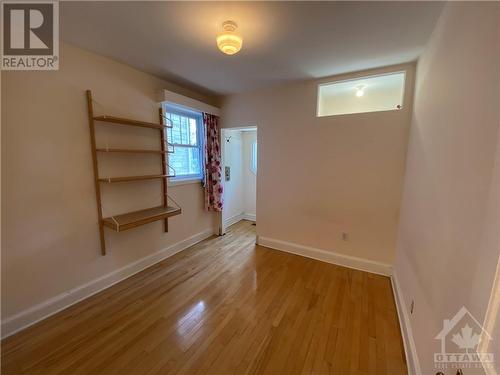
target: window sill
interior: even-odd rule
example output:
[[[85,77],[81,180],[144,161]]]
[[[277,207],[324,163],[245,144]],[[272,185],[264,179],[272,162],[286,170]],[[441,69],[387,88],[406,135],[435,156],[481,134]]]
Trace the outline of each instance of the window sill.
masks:
[[[200,184],[201,186],[201,179],[199,178],[188,178],[186,179],[181,179],[172,181],[170,180],[168,181],[168,185],[169,187],[186,185],[191,184]]]

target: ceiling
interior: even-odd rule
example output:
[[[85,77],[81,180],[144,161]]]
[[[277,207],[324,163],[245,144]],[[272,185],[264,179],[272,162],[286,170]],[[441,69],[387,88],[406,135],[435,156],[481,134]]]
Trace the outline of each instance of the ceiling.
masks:
[[[320,77],[412,61],[418,57],[430,36],[444,4],[436,2],[151,2],[119,1],[79,2],[61,1],[61,37],[64,41],[109,57],[170,81],[207,94],[224,95],[257,89],[296,80]],[[242,50],[237,55],[227,56],[218,51],[214,40],[223,22],[228,19],[236,21],[244,41]]]

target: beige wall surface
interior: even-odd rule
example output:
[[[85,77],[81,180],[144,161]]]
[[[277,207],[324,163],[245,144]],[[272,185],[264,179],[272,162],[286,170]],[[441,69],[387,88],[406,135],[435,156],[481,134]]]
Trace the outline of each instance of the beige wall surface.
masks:
[[[463,305],[480,321],[484,320],[489,300],[496,299],[491,293],[500,250],[499,231],[500,190],[498,183],[500,163],[494,164],[499,152],[500,64],[500,4],[449,3],[445,9],[431,38],[429,45],[419,61],[417,71],[415,100],[401,213],[396,272],[408,312],[412,298],[415,302],[415,309],[410,320],[423,375],[435,373],[432,354],[440,349],[438,341],[433,339],[442,328],[444,319],[451,319]],[[449,369],[444,371],[447,375],[456,373]],[[474,374],[473,370],[465,370],[467,374]]]
[[[233,95],[225,98],[222,111],[222,127],[235,127],[258,126],[259,166],[257,189],[258,235],[389,264],[394,262],[397,227],[406,153],[407,139],[410,125],[414,67],[407,65],[340,76],[331,79],[313,80],[250,93]],[[335,79],[343,79],[398,70],[408,70],[405,98],[406,106],[401,110],[316,118],[316,104],[317,85]],[[342,241],[342,232],[349,232],[349,241]]]
[[[203,209],[203,192],[199,184],[170,187],[169,193],[182,205],[183,214],[170,219],[169,233],[163,233],[161,221],[120,233],[105,229],[108,253],[104,258],[100,253],[96,208],[85,95],[85,89],[92,89],[95,101],[96,114],[108,114],[158,122],[158,90],[163,89],[176,90],[182,94],[192,95],[159,79],[103,57],[63,44],[61,49],[60,70],[45,72],[2,72],[2,233],[2,319],[8,318],[34,305],[107,274],[168,246],[201,232],[214,228],[214,218]],[[158,181],[103,186],[104,206],[107,215],[151,206],[161,202],[161,187]],[[157,131],[149,129],[98,125],[98,145],[145,147],[160,147]],[[155,171],[160,161],[149,155],[100,155],[102,176]]]

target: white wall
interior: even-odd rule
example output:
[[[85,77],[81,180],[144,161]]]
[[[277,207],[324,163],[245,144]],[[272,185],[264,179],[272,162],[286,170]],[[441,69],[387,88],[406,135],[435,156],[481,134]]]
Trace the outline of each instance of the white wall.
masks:
[[[408,313],[411,300],[415,299],[415,309],[410,322],[423,374],[434,374],[433,353],[440,349],[434,337],[442,328],[443,320],[452,318],[461,306],[465,306],[480,321],[484,320],[491,295],[500,248],[499,229],[499,163],[494,164],[499,152],[500,64],[500,5],[496,3],[452,3],[447,4],[429,43],[418,64],[414,110],[410,138],[399,233],[396,273]],[[475,374],[474,370],[465,370],[464,374]],[[446,374],[456,374],[453,370],[447,369]]]
[[[165,88],[203,100],[194,93],[187,92],[162,80],[106,58],[62,43],[59,71],[2,71],[2,233],[2,322],[18,317],[31,308],[52,298],[65,298],[81,286],[129,266],[161,250],[197,235],[211,233],[215,224],[213,215],[204,209],[204,195],[199,183],[172,187],[168,191],[182,206],[183,214],[170,219],[169,233],[163,233],[161,221],[120,233],[105,229],[108,255],[100,256],[99,237],[85,93],[86,89],[93,89],[97,115],[105,113],[150,121],[158,121],[158,91]],[[158,181],[103,186],[104,202],[108,212],[115,213],[159,203],[161,188]],[[159,147],[158,134],[148,129],[99,125],[98,142],[103,144],[107,135],[110,146]],[[159,160],[152,155],[100,155],[101,175],[153,171],[159,167]],[[21,319],[25,324],[37,314]]]
[[[230,181],[223,181],[224,191],[224,206],[222,214],[222,218],[226,225],[231,225],[242,219],[251,219],[255,220],[256,214],[256,175],[250,170],[251,158],[251,145],[257,138],[257,131],[247,131],[224,129],[222,136],[222,147],[224,167],[229,166],[231,171]]]
[[[230,180],[226,181],[224,177],[223,186],[223,204],[222,218],[227,225],[231,225],[235,222],[240,220],[244,211],[243,198],[243,168],[242,139],[240,131],[225,131],[221,140],[223,143],[223,171],[226,166],[230,168]]]
[[[222,126],[226,128],[242,127],[258,123],[259,155],[259,166],[257,188],[258,236],[269,238],[393,265],[408,134],[411,116],[414,68],[412,64],[384,69],[379,69],[336,77],[334,79],[344,79],[393,71],[408,70],[405,103],[410,103],[399,111],[394,111],[324,117],[316,117],[316,104],[317,85],[332,79],[314,80],[226,97],[222,109]],[[342,241],[342,232],[349,232],[349,241]]]
[[[246,219],[256,219],[256,184],[257,174],[251,169],[252,157],[252,144],[257,141],[257,131],[244,131],[242,134],[243,145],[242,143],[243,161],[243,209]]]

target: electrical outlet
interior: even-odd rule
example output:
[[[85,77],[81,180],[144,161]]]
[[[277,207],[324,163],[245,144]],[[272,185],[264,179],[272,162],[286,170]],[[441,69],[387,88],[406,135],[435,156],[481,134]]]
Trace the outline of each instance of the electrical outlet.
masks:
[[[343,241],[347,241],[349,240],[349,236],[348,233],[344,232],[342,234],[342,239]]]
[[[410,310],[410,314],[413,314],[415,305],[414,300],[412,300],[411,303]]]

